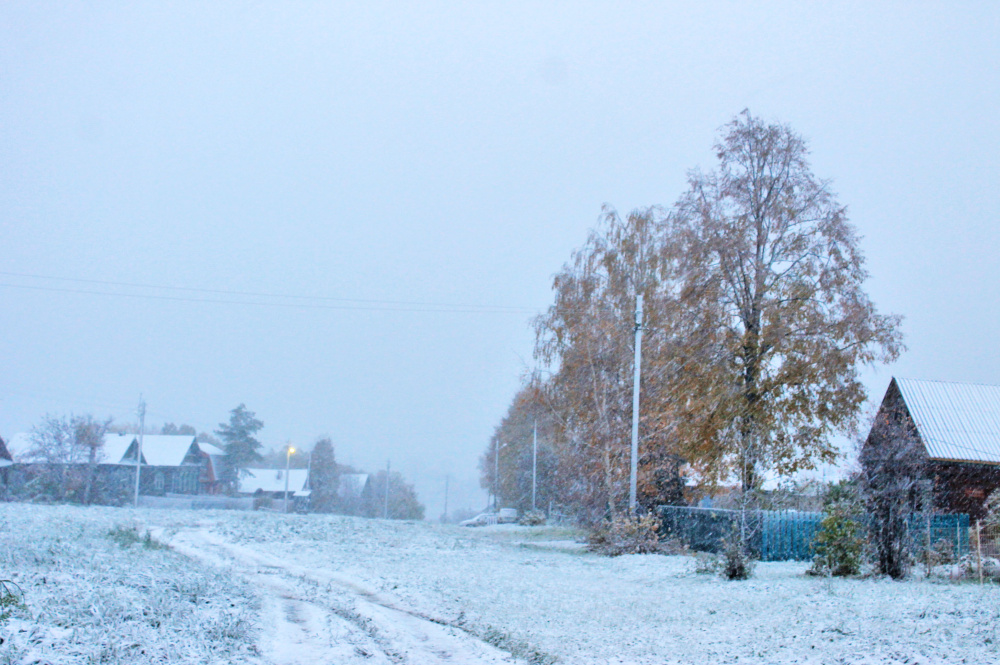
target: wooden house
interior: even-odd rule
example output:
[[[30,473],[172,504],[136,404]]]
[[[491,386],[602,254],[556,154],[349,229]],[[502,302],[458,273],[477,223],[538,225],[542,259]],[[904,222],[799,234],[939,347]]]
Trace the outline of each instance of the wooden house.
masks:
[[[213,494],[221,491],[223,484],[220,480],[222,464],[225,456],[223,452],[210,444],[196,442],[196,437],[189,435],[144,435],[142,439],[140,483],[140,494],[162,496],[168,494]],[[132,434],[109,434],[105,439],[104,446],[105,462],[123,465],[134,465],[139,446],[139,436]]]
[[[955,513],[967,513],[974,520],[985,515],[985,503],[990,494],[1000,487],[1000,386],[892,378],[876,417],[876,423],[865,442],[861,457],[862,462],[887,444],[880,423],[896,423],[917,448],[916,456],[921,462],[922,472],[932,485],[934,509]]]

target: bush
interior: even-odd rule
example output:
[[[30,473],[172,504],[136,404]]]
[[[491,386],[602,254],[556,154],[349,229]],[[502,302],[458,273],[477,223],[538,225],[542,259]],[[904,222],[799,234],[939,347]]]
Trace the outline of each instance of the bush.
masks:
[[[721,557],[715,554],[700,552],[695,553],[695,568],[694,572],[698,574],[715,575],[720,573],[722,568],[722,562]]]
[[[625,554],[637,554],[660,553],[662,549],[659,538],[660,520],[654,515],[650,514],[642,517],[620,516],[604,522],[589,535],[588,550],[609,556],[617,556]]]
[[[824,511],[825,515],[821,522],[813,544],[815,554],[812,567],[806,573],[815,575],[850,576],[859,574],[862,558],[863,547],[862,528],[856,518],[857,514],[855,506],[847,502],[839,501],[825,507]]]
[[[917,561],[922,564],[933,567],[934,566],[951,564],[955,563],[955,548],[953,540],[941,538],[932,545],[930,549],[925,547],[920,550],[917,555]]]
[[[744,580],[748,579],[752,576],[755,564],[754,560],[749,556],[740,542],[739,538],[735,537],[728,541],[723,555],[722,568],[722,573],[725,578],[729,580]]]
[[[117,525],[108,532],[108,537],[124,549],[137,543],[141,543],[144,548],[149,549],[168,549],[168,546],[153,538],[149,531],[141,532],[137,526],[133,525]]]
[[[538,526],[546,524],[546,517],[543,511],[534,510],[525,512],[519,520],[519,524],[526,526]]]
[[[0,625],[10,617],[14,609],[23,606],[23,600],[24,596],[20,586],[11,580],[0,580]]]

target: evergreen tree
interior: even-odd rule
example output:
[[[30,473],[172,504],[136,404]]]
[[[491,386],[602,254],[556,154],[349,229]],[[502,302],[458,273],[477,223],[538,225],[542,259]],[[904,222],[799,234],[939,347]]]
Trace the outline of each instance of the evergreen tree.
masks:
[[[254,412],[249,411],[242,403],[230,412],[229,424],[221,423],[215,433],[221,438],[227,458],[226,468],[223,477],[235,490],[238,476],[246,476],[246,469],[252,464],[261,462],[263,458],[259,451],[263,444],[253,436],[263,427],[263,422],[257,419]]]
[[[313,511],[326,513],[333,512],[336,506],[339,482],[339,474],[335,459],[334,448],[329,438],[324,437],[317,441],[313,449],[311,456],[309,479],[311,492],[311,506]]]

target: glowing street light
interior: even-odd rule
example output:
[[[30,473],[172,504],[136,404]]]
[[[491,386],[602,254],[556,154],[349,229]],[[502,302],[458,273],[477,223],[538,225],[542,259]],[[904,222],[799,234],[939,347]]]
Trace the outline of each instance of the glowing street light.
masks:
[[[290,462],[291,454],[295,453],[295,450],[289,443],[286,447],[286,468],[285,481],[284,504],[284,512],[288,513],[288,500],[289,484]]]

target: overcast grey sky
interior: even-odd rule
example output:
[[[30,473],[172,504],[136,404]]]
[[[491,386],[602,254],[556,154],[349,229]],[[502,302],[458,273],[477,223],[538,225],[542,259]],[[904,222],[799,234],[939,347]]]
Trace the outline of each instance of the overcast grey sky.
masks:
[[[141,392],[148,402],[148,423],[185,422],[211,430],[241,401],[265,422],[265,444],[311,444],[320,433],[332,436],[339,460],[374,469],[388,459],[415,483],[431,517],[441,513],[444,476],[452,475],[452,508],[482,506],[476,462],[532,359],[530,317],[549,303],[551,277],[583,241],[605,202],[622,210],[675,201],[689,168],[710,166],[717,129],[742,109],[790,124],[810,140],[815,173],[830,180],[864,239],[872,296],[883,311],[903,313],[909,350],[895,366],[869,375],[869,387],[879,398],[891,375],[1000,384],[996,338],[1000,284],[1000,3],[512,3],[64,3],[4,2],[0,7],[0,346],[0,436],[26,430],[45,413],[89,412],[131,420]],[[231,292],[297,295],[266,299]]]

